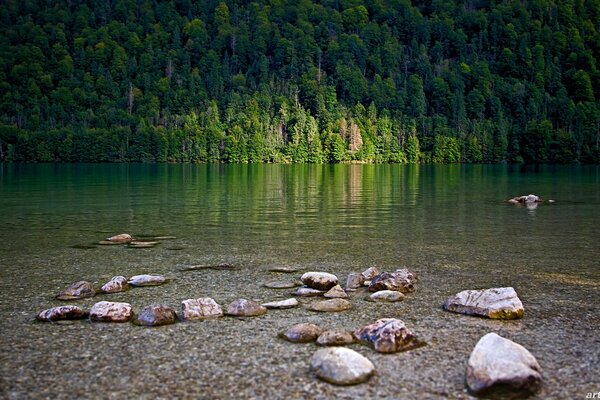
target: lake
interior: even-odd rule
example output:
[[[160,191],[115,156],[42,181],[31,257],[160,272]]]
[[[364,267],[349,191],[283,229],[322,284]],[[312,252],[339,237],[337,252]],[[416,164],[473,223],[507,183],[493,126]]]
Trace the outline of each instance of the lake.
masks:
[[[600,166],[364,165],[280,165],[0,164],[0,398],[316,398],[469,398],[463,379],[469,354],[481,336],[494,331],[524,346],[537,358],[543,370],[544,384],[537,398],[581,398],[600,389]],[[289,310],[272,310],[260,318],[226,318],[145,329],[131,324],[107,324],[84,321],[63,324],[35,322],[39,311],[62,303],[53,296],[75,281],[87,280],[100,287],[114,275],[163,274],[173,279],[168,284],[75,301],[86,310],[99,299],[130,302],[137,312],[147,305],[161,302],[179,310],[183,299],[212,296],[223,307],[239,297],[265,302],[288,298],[290,290],[264,288],[266,282],[297,280],[303,272],[314,270],[335,273],[343,282],[349,272],[360,272],[373,265],[391,271],[404,266],[419,275],[417,290],[400,303],[384,304],[365,301],[365,291],[351,295],[352,311],[318,314],[301,307]],[[374,362],[378,372],[367,384],[339,388],[317,380],[307,369],[316,344],[289,344],[277,338],[277,332],[302,321],[327,327],[352,330],[385,317],[401,318],[428,345],[413,351],[385,355],[359,344],[349,346]],[[513,286],[526,307],[521,321],[494,321],[445,312],[440,308],[446,298],[462,290]],[[94,245],[108,236],[126,232],[136,237],[175,236],[150,249]],[[535,193],[547,201],[532,210],[505,202],[509,197]],[[225,263],[239,265],[239,270],[183,271],[187,265]],[[295,266],[297,274],[272,273],[270,267]]]

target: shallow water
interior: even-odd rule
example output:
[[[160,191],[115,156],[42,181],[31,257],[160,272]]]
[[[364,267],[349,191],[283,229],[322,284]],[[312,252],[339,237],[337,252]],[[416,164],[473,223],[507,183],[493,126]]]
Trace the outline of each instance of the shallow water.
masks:
[[[478,339],[492,330],[527,347],[543,367],[544,385],[536,398],[585,398],[587,393],[600,391],[600,240],[600,167],[422,166],[370,165],[17,165],[0,165],[0,397],[5,398],[376,398],[469,398],[463,383],[467,358]],[[137,311],[151,303],[165,303],[179,309],[183,299],[210,296],[223,306],[239,297],[267,301],[289,298],[290,289],[266,289],[262,283],[297,279],[301,274],[269,273],[269,268],[280,266],[332,272],[344,280],[347,274],[374,265],[390,270],[405,266],[419,274],[417,291],[398,304],[378,304],[365,301],[364,291],[352,295],[353,311],[321,315],[302,308],[269,311],[265,316],[247,319],[226,318],[154,328],[82,321],[68,324],[35,323],[37,312],[63,303],[52,298],[71,283],[84,279],[100,286],[116,274],[160,273],[174,279],[166,285],[76,301],[86,309],[99,299],[130,302]],[[361,345],[350,346],[373,361],[379,371],[367,384],[339,388],[316,380],[307,368],[316,346],[291,344],[275,338],[278,332],[298,322],[312,322],[330,328],[354,329],[383,317],[397,317],[429,344],[421,349],[386,356]],[[447,297],[463,289],[514,286],[525,306],[525,318],[517,321],[493,321],[443,312],[440,306]],[[132,249],[122,246],[86,246],[123,231],[136,236],[176,235],[149,249]],[[504,202],[510,197],[532,193],[557,201],[531,210]],[[236,263],[238,270],[182,271],[186,265]]]

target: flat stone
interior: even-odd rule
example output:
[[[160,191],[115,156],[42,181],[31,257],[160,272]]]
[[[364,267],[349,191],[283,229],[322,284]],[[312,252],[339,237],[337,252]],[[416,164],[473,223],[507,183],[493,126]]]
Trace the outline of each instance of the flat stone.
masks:
[[[264,315],[267,311],[267,309],[258,303],[250,300],[242,299],[238,299],[233,302],[228,306],[227,310],[227,314],[233,316],[246,317]]]
[[[108,282],[101,287],[101,291],[105,293],[115,293],[127,291],[130,287],[127,280],[124,276],[115,276]]]
[[[350,302],[344,299],[335,298],[337,299],[332,299],[316,302],[310,305],[308,309],[312,311],[325,312],[339,312],[349,310],[353,307]]]
[[[279,267],[274,267],[269,269],[270,272],[281,273],[294,273],[300,271],[298,268],[283,266]]]
[[[222,308],[218,305],[214,299],[207,297],[203,298],[189,299],[182,301],[182,318],[188,321],[219,317],[223,315]]]
[[[348,298],[348,294],[343,290],[339,284],[330,289],[329,291],[324,294],[324,297],[329,298]]]
[[[177,316],[176,311],[172,308],[165,305],[156,304],[145,307],[137,316],[134,322],[138,325],[149,326],[157,326],[171,324],[175,323],[177,320]]]
[[[128,247],[133,248],[150,248],[154,247],[159,243],[156,241],[132,241],[128,243]]]
[[[391,318],[385,318],[379,320],[374,323],[355,330],[354,335],[359,341],[374,347],[375,351],[383,353],[390,353],[415,349],[426,344],[418,339],[411,331],[407,329],[403,321]]]
[[[353,350],[342,347],[331,347],[318,350],[312,357],[310,363],[310,370],[319,378],[327,382],[337,385],[349,385],[361,383],[367,381],[375,372],[375,368],[370,360]]]
[[[371,280],[381,273],[380,269],[376,267],[371,267],[362,272],[363,280],[364,281],[369,281]]]
[[[169,240],[176,239],[176,236],[164,235],[166,236],[156,236],[152,238],[155,240]]]
[[[506,287],[502,288],[495,288],[480,290],[465,290],[447,299],[442,307],[448,311],[469,315],[473,315],[495,319],[517,319],[522,317],[524,313],[523,305],[516,292],[513,287]]]
[[[68,320],[72,320],[86,318],[88,315],[88,313],[79,307],[71,305],[65,305],[51,308],[43,311],[38,314],[37,320],[50,322],[51,321]]]
[[[389,290],[383,290],[374,293],[369,296],[370,300],[381,302],[394,302],[401,301],[406,297],[401,292]]]
[[[128,242],[123,242],[104,240],[102,240],[97,243],[100,245],[106,246],[115,245],[122,245],[127,243]]]
[[[132,240],[132,236],[130,234],[124,233],[122,234],[120,234],[112,236],[106,239],[107,240],[112,242],[116,242],[123,243],[129,242]]]
[[[317,325],[308,323],[302,323],[293,326],[282,332],[280,332],[278,336],[283,339],[295,343],[306,343],[313,342],[320,336],[323,331],[323,329]]]
[[[56,296],[56,299],[63,300],[74,300],[93,297],[95,295],[95,291],[91,283],[84,281],[79,281],[69,286],[68,288],[61,292]]]
[[[265,303],[262,304],[262,306],[268,309],[287,309],[296,307],[299,303],[298,302],[295,298],[291,298],[284,300]]]
[[[383,272],[373,278],[369,286],[369,291],[374,292],[382,290],[392,290],[407,293],[414,292],[415,288],[416,279],[413,274],[406,269],[400,269],[392,273]]]
[[[293,295],[301,297],[312,297],[321,296],[326,292],[324,291],[310,288],[306,287],[299,287],[293,294]]]
[[[351,332],[343,330],[326,330],[317,338],[316,343],[323,346],[342,346],[351,344],[355,342],[356,340]]]
[[[166,277],[159,275],[150,275],[145,274],[133,276],[129,279],[128,283],[133,286],[143,287],[144,286],[158,286],[167,283],[168,279]]]
[[[103,322],[127,322],[132,318],[133,314],[131,305],[127,303],[102,301],[93,305],[90,311],[90,318],[92,321]]]
[[[525,397],[533,394],[540,388],[542,380],[541,373],[541,368],[534,356],[521,345],[493,333],[488,333],[480,339],[470,355],[466,371],[466,380],[469,390],[476,395],[493,397],[501,395],[507,398]]]
[[[307,286],[314,289],[327,291],[333,287],[338,283],[338,279],[335,275],[325,272],[308,272],[303,274],[301,278],[302,282]]]
[[[274,289],[288,289],[293,288],[299,286],[298,282],[293,282],[289,281],[285,282],[277,281],[279,282],[269,282],[264,284],[263,286],[267,288]]]
[[[347,278],[346,283],[346,291],[352,291],[357,289],[363,286],[365,279],[363,274],[361,273],[350,273]]]

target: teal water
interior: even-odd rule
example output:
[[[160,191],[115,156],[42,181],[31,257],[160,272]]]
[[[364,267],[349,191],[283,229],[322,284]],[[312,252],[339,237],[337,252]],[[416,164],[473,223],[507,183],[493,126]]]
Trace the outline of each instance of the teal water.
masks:
[[[299,165],[32,165],[0,164],[0,321],[1,397],[56,396],[69,388],[47,386],[52,377],[67,386],[87,385],[95,390],[110,388],[106,398],[124,393],[157,395],[172,392],[174,384],[148,382],[160,370],[166,379],[181,375],[182,364],[204,378],[215,375],[230,384],[227,389],[191,382],[186,385],[190,396],[199,391],[212,398],[235,391],[242,397],[260,397],[264,387],[276,398],[312,395],[310,386],[327,397],[331,387],[315,380],[306,369],[312,348],[279,343],[273,336],[278,328],[310,319],[352,329],[358,324],[393,314],[411,323],[432,344],[417,351],[381,358],[379,376],[367,384],[342,390],[336,396],[395,396],[389,385],[397,379],[394,366],[412,356],[423,371],[408,373],[404,391],[410,397],[464,397],[464,363],[477,338],[492,329],[526,345],[536,356],[549,377],[541,395],[545,398],[580,395],[599,390],[600,324],[598,297],[600,282],[600,167],[589,166],[505,166]],[[75,280],[87,279],[100,285],[115,274],[162,273],[174,278],[173,285],[116,296],[139,307],[161,300],[176,307],[182,299],[204,295],[215,297],[222,305],[241,296],[265,301],[288,296],[262,288],[259,283],[288,277],[269,275],[268,268],[283,265],[334,272],[343,280],[347,273],[376,265],[386,269],[409,267],[421,276],[418,292],[401,305],[376,307],[359,299],[356,312],[319,316],[300,310],[266,316],[264,325],[252,320],[250,335],[239,322],[234,329],[225,322],[193,326],[182,324],[150,331],[131,326],[105,327],[101,336],[93,334],[100,328],[84,323],[52,327],[32,322],[38,311],[59,304],[52,296]],[[444,299],[460,290],[513,285],[525,303],[526,317],[518,322],[499,323],[445,313],[439,309]],[[139,332],[175,343],[187,343],[190,330],[213,337],[218,329],[226,329],[237,347],[210,368],[180,349],[148,348],[139,343]],[[63,334],[82,346],[80,351],[92,357],[103,350],[115,351],[107,335],[121,338],[124,346],[134,340],[151,360],[179,357],[170,370],[156,367],[148,360],[139,380],[134,375],[141,361],[103,356],[93,364],[65,349],[69,346]],[[93,246],[87,249],[77,248],[124,231],[136,236],[176,235],[151,249]],[[214,272],[212,276],[180,272],[186,264],[230,262],[242,266],[240,272]],[[534,209],[507,204],[506,199],[532,192],[547,200]],[[243,364],[244,344],[255,349],[260,342],[294,357],[281,361],[269,349],[250,356],[249,365]],[[356,347],[373,360],[382,357],[363,347]],[[279,371],[276,365],[298,371],[291,377]],[[109,369],[105,376],[95,379],[97,371]],[[258,374],[258,378],[244,380],[245,374]],[[222,341],[211,344],[218,354]],[[53,360],[43,356],[50,347]]]

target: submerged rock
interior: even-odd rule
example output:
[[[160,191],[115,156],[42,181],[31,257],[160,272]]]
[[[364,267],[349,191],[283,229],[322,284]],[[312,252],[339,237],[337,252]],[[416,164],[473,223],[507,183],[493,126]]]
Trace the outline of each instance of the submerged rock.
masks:
[[[314,289],[307,287],[299,287],[293,294],[293,295],[301,297],[311,297],[322,296],[325,292],[325,291]]]
[[[108,282],[101,287],[101,291],[105,293],[116,293],[125,291],[129,290],[130,287],[127,280],[124,276],[115,276]]]
[[[43,311],[38,314],[37,319],[41,321],[50,321],[69,320],[82,319],[87,317],[88,313],[79,307],[71,305],[65,305],[51,308]]]
[[[90,318],[92,321],[103,322],[127,322],[133,317],[132,307],[129,303],[115,302],[101,301],[93,305],[90,311]]]
[[[314,289],[327,291],[333,287],[338,283],[338,278],[334,275],[329,273],[323,272],[308,272],[303,274],[301,278],[302,282],[307,286]]]
[[[406,269],[400,269],[392,273],[383,272],[376,276],[371,282],[369,286],[369,291],[374,292],[382,290],[392,290],[407,293],[413,292],[415,289],[414,285],[416,282],[414,275]]]
[[[235,270],[240,269],[240,267],[236,265],[227,263],[220,263],[218,264],[201,264],[189,266],[182,268],[183,271],[192,271],[209,269],[218,270]]]
[[[331,299],[317,302],[310,305],[308,309],[312,311],[325,312],[337,312],[349,310],[353,307],[350,302],[344,299],[334,298],[336,299]]]
[[[426,344],[422,341],[418,340],[414,334],[406,327],[403,321],[391,318],[385,318],[379,320],[374,323],[358,329],[354,333],[355,337],[360,341],[373,346],[375,351],[383,353],[391,353],[401,351],[405,351],[417,348]]]
[[[350,273],[347,278],[345,290],[348,291],[353,291],[363,286],[363,285],[365,281],[364,275],[361,273]]]
[[[468,387],[474,394],[488,396],[502,395],[502,398],[514,398],[532,395],[540,388],[542,379],[541,374],[541,368],[534,356],[522,346],[494,333],[488,333],[480,339],[470,355],[466,372],[466,380]]]
[[[263,286],[267,288],[274,289],[288,289],[293,288],[299,286],[299,284],[298,283],[289,281],[285,282],[277,281],[279,282],[269,282],[264,284]]]
[[[362,272],[362,275],[364,279],[363,282],[365,281],[369,281],[371,280],[381,273],[380,269],[376,267],[371,267]]]
[[[295,298],[291,298],[284,300],[265,303],[262,304],[262,306],[268,309],[287,309],[296,307],[299,303],[298,302]]]
[[[93,297],[95,295],[95,291],[91,283],[84,281],[79,281],[69,286],[68,288],[61,292],[56,296],[56,299],[63,300],[74,300]]]
[[[138,325],[149,326],[157,326],[176,323],[177,317],[176,311],[172,308],[165,305],[159,304],[154,304],[156,305],[151,305],[144,308],[135,319],[134,323]]]
[[[131,277],[128,282],[130,285],[135,286],[141,287],[146,286],[156,286],[161,285],[168,282],[168,280],[166,277],[159,275],[152,275],[144,274],[142,275],[136,275]]]
[[[281,273],[294,273],[300,271],[299,269],[292,267],[284,266],[280,266],[282,267],[274,267],[269,269],[270,272]]]
[[[529,194],[529,195],[518,196],[508,200],[508,202],[515,204],[532,204],[539,203],[543,201],[539,196],[533,194]]]
[[[398,291],[386,290],[381,290],[383,291],[378,291],[370,295],[369,298],[370,300],[380,302],[394,302],[401,301],[405,298],[404,294]]]
[[[207,297],[203,298],[189,299],[182,301],[182,318],[189,321],[210,318],[219,317],[223,315],[222,308],[218,305],[214,299]]]
[[[128,247],[131,248],[150,248],[154,247],[159,243],[156,241],[132,241],[128,243]]]
[[[470,315],[474,315],[494,319],[517,319],[522,317],[524,313],[524,308],[513,287],[506,287],[504,288],[495,288],[480,290],[465,290],[447,299],[442,307],[448,311]]]
[[[361,383],[367,381],[375,372],[375,368],[370,360],[353,350],[342,347],[331,347],[329,348],[321,349],[316,352],[311,359],[310,366],[310,370],[319,378],[327,382],[338,385],[349,385]]]
[[[339,284],[330,289],[329,291],[324,294],[324,297],[329,298],[347,298],[348,294],[343,290]]]
[[[317,325],[308,323],[302,323],[293,326],[282,332],[280,332],[278,336],[283,339],[295,343],[307,343],[315,341],[322,333],[323,329]]]
[[[106,239],[107,240],[113,242],[126,243],[132,241],[132,237],[130,234],[124,233],[122,234],[120,234],[112,236]]]
[[[228,306],[227,310],[227,314],[233,316],[247,317],[264,315],[267,311],[267,309],[258,303],[250,300],[242,299],[238,299],[233,302]]]
[[[342,346],[351,344],[355,342],[355,339],[352,333],[347,331],[341,330],[327,330],[320,334],[316,341],[317,345],[327,346]]]

